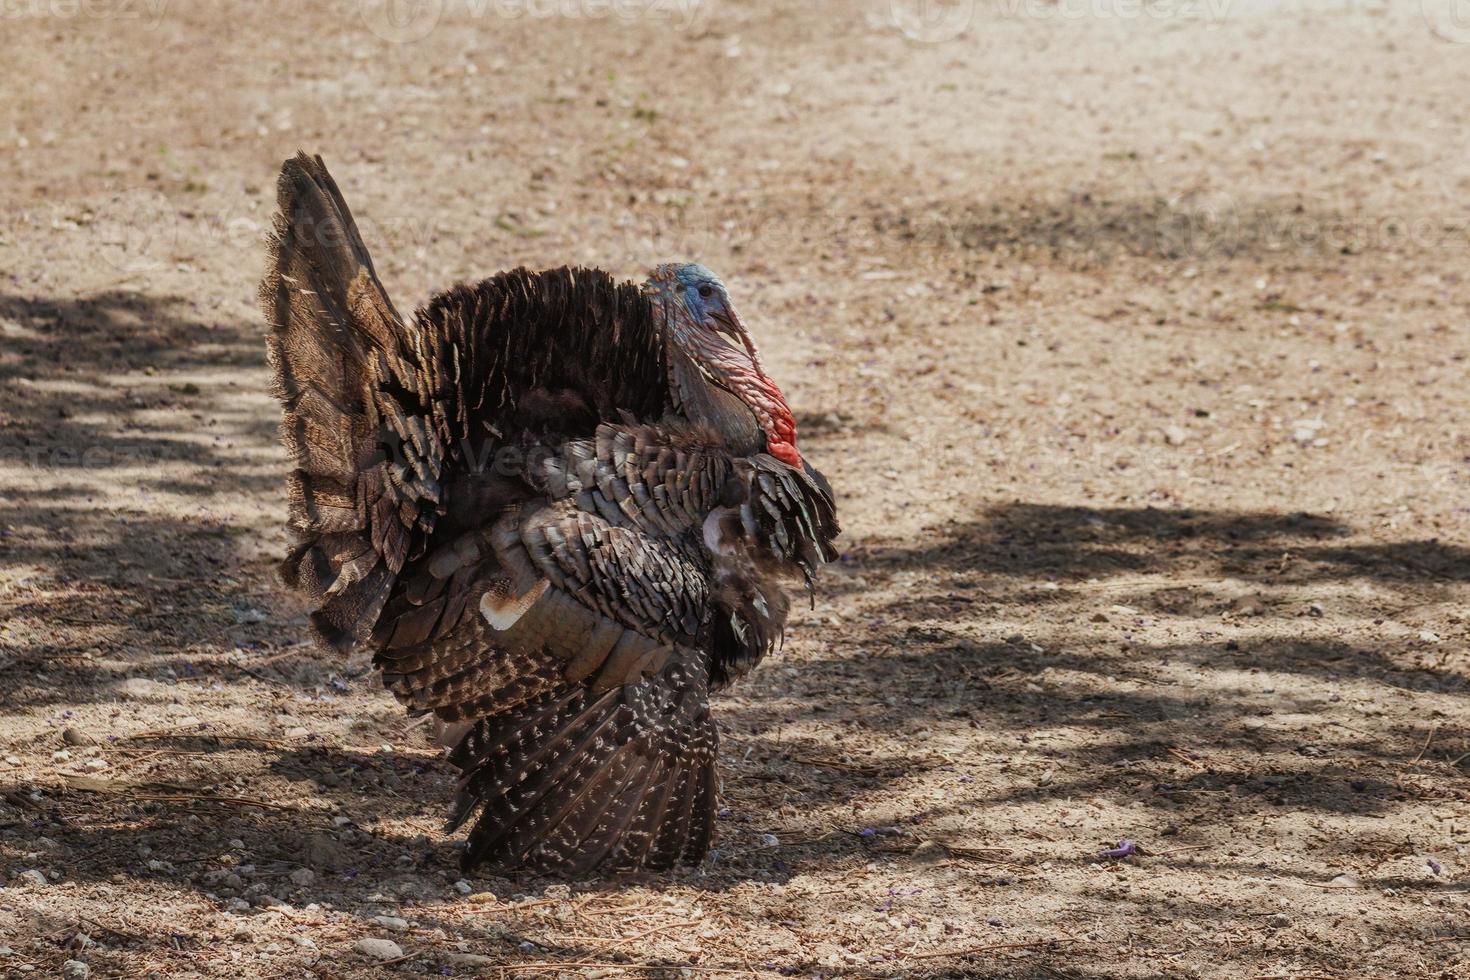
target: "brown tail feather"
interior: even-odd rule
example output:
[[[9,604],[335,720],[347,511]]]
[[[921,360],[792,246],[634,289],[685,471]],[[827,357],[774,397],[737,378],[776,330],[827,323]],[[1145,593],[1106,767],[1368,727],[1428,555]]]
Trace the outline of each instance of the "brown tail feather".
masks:
[[[599,867],[616,851],[621,851],[621,866],[628,868],[637,867],[639,862],[629,860],[633,852],[642,855],[646,851],[639,843],[645,835],[634,826],[642,810],[651,805],[647,798],[661,775],[667,775],[667,768],[660,758],[640,757],[637,765],[630,766],[623,782],[608,794],[609,801],[632,799],[640,801],[639,805],[618,807],[615,812],[599,818],[599,822],[584,837],[580,849],[589,867]],[[703,856],[702,852],[691,860],[697,861]]]
[[[463,771],[462,792],[453,823],[457,826],[478,809],[480,817],[469,835],[462,865],[498,871],[585,873],[596,870],[661,869],[701,859],[708,847],[715,806],[715,727],[707,707],[704,684],[690,681],[696,675],[677,662],[659,675],[625,688],[598,693],[579,685],[479,722],[450,756]]]
[[[302,154],[284,163],[278,184],[278,207],[270,243],[270,264],[260,287],[260,301],[269,324],[268,353],[275,375],[275,391],[283,406],[282,437],[296,468],[288,480],[290,526],[299,540],[282,566],[282,578],[319,602],[311,619],[321,640],[344,650],[368,635],[390,593],[397,573],[434,517],[439,491],[421,474],[438,470],[417,457],[436,448],[413,444],[411,473],[384,455],[383,445],[420,432],[419,406],[392,404],[382,393],[384,374],[406,373],[399,352],[408,348],[407,331],[381,284],[346,203],[320,158]]]
[[[671,866],[679,862],[691,848],[692,827],[698,791],[699,773],[697,769],[689,769],[683,775],[670,798],[661,824],[653,830],[654,840],[647,859],[654,866]]]

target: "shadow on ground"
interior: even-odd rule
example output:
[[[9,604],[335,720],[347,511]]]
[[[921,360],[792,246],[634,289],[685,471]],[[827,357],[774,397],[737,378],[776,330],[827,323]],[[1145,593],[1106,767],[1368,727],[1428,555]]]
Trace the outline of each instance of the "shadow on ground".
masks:
[[[183,297],[114,291],[72,300],[1,296],[0,401],[0,539],[6,558],[0,577],[0,708],[19,710],[64,701],[107,700],[127,677],[190,677],[202,659],[273,647],[265,566],[242,558],[242,540],[257,531],[243,528],[216,503],[277,486],[274,423],[254,402],[264,393],[264,350],[255,324],[210,314]]]
[[[1464,237],[1463,223],[1427,214],[1411,228],[1402,215],[1376,214],[1357,207],[1355,202],[1288,195],[1269,196],[1118,194],[1116,185],[1100,186],[1040,199],[1031,194],[1019,199],[944,201],[923,210],[881,208],[871,224],[876,235],[952,250],[1041,258],[1075,268],[1096,268],[1098,264],[1126,257],[1170,261],[1205,261],[1238,258],[1276,263],[1318,261],[1339,264],[1366,252],[1423,248]]]
[[[829,587],[857,622],[779,683],[768,673],[724,717],[727,807],[718,856],[702,871],[637,881],[720,889],[789,881],[804,868],[914,862],[913,843],[950,816],[1088,798],[1174,814],[1180,825],[1280,811],[1373,816],[1437,791],[1396,776],[1420,761],[1454,777],[1446,756],[1420,749],[1422,731],[1385,739],[1344,726],[1251,724],[1281,713],[1308,715],[1342,690],[1414,691],[1463,699],[1468,677],[1440,662],[1417,665],[1347,639],[1298,638],[1309,609],[1296,593],[1315,586],[1368,585],[1390,606],[1400,591],[1448,599],[1470,580],[1470,550],[1435,540],[1369,541],[1341,521],[1305,514],[1088,508],[1012,502],[940,529],[939,544],[914,549],[856,546]],[[262,531],[196,515],[167,516],[147,501],[101,500],[85,476],[99,467],[125,473],[129,492],[206,499],[219,492],[265,493],[277,477],[242,459],[233,444],[274,445],[273,424],[190,375],[221,370],[265,373],[252,325],[210,323],[178,299],[109,294],[64,304],[0,296],[0,315],[15,335],[0,364],[11,381],[0,404],[0,450],[12,477],[33,466],[77,469],[0,506],[10,576],[0,594],[0,708],[11,711],[137,695],[119,686],[143,677],[159,698],[202,675],[226,684],[247,675],[276,686],[321,685],[331,660],[304,650],[300,670],[249,673],[250,659],[296,643],[305,630],[275,620],[264,560],[241,567],[242,539]],[[34,796],[27,785],[0,786],[20,817],[10,832],[54,840],[69,851],[68,878],[93,882],[123,874],[265,908],[268,899],[372,906],[380,890],[428,923],[456,927],[454,842],[380,827],[433,826],[452,797],[452,772],[433,755],[380,755],[332,746],[257,746],[254,758],[210,737],[174,735],[147,748],[196,758],[200,776],[184,787],[134,787],[120,798],[67,789]],[[814,719],[881,737],[926,730],[974,732],[986,759],[945,757],[940,751],[838,758],[827,745],[777,730]],[[1090,589],[1129,609],[1058,642],[984,635],[1014,605],[1051,604],[1059,622],[1076,620]],[[1137,643],[1124,627],[1132,616],[1246,617],[1265,627],[1246,638],[1175,644]],[[891,817],[895,833],[862,834],[884,818],[885,789],[923,777],[946,789],[925,810]],[[848,826],[802,831],[779,825],[777,807],[829,814],[857,800],[872,811]],[[1045,784],[1005,766],[1004,753],[1028,743],[1060,773]],[[1015,976],[1087,977],[1061,954],[1034,954]],[[1307,680],[1315,693],[1284,705],[1252,672]],[[969,856],[999,887],[1038,868]],[[1248,769],[1216,758],[1244,744],[1261,758]],[[1086,732],[1078,747],[1047,748],[1047,732]],[[225,420],[228,439],[192,439],[209,419]],[[893,577],[919,573],[898,598],[879,598]],[[1432,717],[1447,744],[1466,736],[1462,724]],[[1429,885],[1388,875],[1369,884],[1411,890]],[[1246,908],[1198,908],[1197,917],[1248,915]],[[1195,694],[1181,689],[1180,676],[1214,678]],[[1463,781],[1446,780],[1443,799],[1464,801]],[[247,859],[261,872],[247,881],[228,870]],[[492,939],[518,949],[523,939],[504,929]],[[119,428],[90,420],[107,412],[128,420]],[[318,876],[305,885],[287,877],[301,866]],[[876,962],[863,976],[903,970]],[[1208,859],[1234,869],[1243,857]],[[991,768],[983,794],[975,773]]]

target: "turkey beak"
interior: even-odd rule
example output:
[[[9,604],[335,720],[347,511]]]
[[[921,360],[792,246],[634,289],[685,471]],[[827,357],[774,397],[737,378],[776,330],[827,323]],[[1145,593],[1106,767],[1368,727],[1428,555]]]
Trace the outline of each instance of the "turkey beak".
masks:
[[[724,309],[719,311],[711,311],[709,315],[715,326],[716,331],[736,342],[745,349],[752,359],[757,358],[757,352],[743,321],[733,309]]]

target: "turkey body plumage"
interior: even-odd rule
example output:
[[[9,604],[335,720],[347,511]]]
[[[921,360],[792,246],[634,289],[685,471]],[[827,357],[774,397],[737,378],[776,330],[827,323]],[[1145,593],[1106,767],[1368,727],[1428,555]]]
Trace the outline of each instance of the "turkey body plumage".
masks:
[[[838,528],[829,485],[798,453],[793,418],[718,280],[700,266],[661,266],[645,284],[617,283],[597,269],[516,270],[442,293],[406,322],[389,301],[341,194],[319,159],[300,155],[282,168],[270,269],[261,288],[285,443],[294,464],[288,483],[293,550],[283,564],[283,579],[312,599],[314,632],[336,651],[369,648],[388,688],[415,714],[429,713],[462,776],[451,826],[475,819],[463,853],[466,868],[575,874],[671,866],[701,859],[710,843],[717,793],[717,734],[708,694],[752,668],[780,639],[789,605],[781,580],[812,574],[831,557]]]

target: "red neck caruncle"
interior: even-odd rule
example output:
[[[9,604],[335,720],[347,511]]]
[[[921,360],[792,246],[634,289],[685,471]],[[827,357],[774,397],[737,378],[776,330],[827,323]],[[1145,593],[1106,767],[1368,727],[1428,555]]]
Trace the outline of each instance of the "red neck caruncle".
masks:
[[[802,459],[796,444],[796,426],[793,414],[777,384],[762,372],[758,364],[754,364],[750,370],[726,378],[726,382],[753,412],[766,435],[767,449],[771,455],[796,468],[802,468]]]

